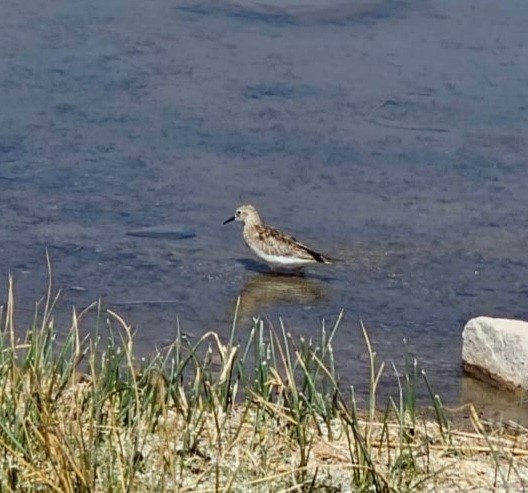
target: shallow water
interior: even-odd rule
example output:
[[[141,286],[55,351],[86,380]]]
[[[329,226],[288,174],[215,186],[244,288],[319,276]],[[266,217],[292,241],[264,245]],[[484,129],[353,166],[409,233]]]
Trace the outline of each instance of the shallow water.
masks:
[[[227,335],[237,296],[241,296],[241,338],[256,314],[277,325],[280,315],[291,332],[305,337],[318,335],[323,317],[330,325],[343,307],[345,316],[336,340],[336,356],[342,381],[365,390],[368,363],[359,322],[366,323],[379,360],[403,362],[414,354],[445,402],[464,400],[459,364],[461,329],[470,316],[528,317],[527,180],[528,50],[526,40],[527,2],[411,1],[314,2],[284,1],[253,2],[100,0],[51,1],[5,0],[0,8],[0,106],[1,268],[15,277],[21,323],[46,287],[45,249],[50,250],[55,285],[63,290],[61,310],[84,305],[100,297],[137,327],[137,340],[145,351],[172,340],[177,316],[184,330],[197,336],[210,328]],[[254,202],[265,220],[342,261],[334,266],[310,270],[304,279],[271,278],[243,245],[239,224],[221,225],[239,203]],[[382,385],[395,385],[390,370]]]

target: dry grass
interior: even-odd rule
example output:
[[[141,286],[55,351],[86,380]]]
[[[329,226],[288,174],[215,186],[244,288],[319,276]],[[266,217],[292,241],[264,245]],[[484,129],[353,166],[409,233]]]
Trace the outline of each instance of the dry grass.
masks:
[[[192,492],[244,491],[267,492],[306,491],[334,492],[358,491],[358,483],[353,481],[354,473],[376,473],[380,491],[524,491],[528,482],[528,430],[520,428],[514,433],[501,427],[487,431],[473,411],[474,432],[451,431],[448,441],[436,421],[422,421],[414,430],[406,429],[403,442],[401,427],[396,417],[374,422],[358,418],[355,424],[371,438],[368,445],[372,465],[358,463],[351,440],[351,430],[342,414],[331,420],[330,433],[325,422],[315,419],[306,429],[310,448],[306,465],[301,469],[302,451],[292,434],[293,423],[288,409],[275,404],[259,406],[257,402],[248,402],[224,411],[220,408],[199,413],[189,418],[181,411],[168,405],[160,415],[154,428],[151,422],[126,426],[118,422],[119,409],[107,408],[108,422],[97,429],[90,417],[75,414],[92,397],[93,385],[86,380],[69,389],[56,404],[48,426],[31,427],[35,437],[31,461],[24,460],[16,450],[10,450],[11,473],[5,469],[4,486],[16,470],[16,491],[129,491],[146,492],[169,491]],[[91,463],[97,470],[96,476],[82,456],[83,448],[93,448],[83,453],[96,454]],[[376,491],[369,482],[364,491]]]

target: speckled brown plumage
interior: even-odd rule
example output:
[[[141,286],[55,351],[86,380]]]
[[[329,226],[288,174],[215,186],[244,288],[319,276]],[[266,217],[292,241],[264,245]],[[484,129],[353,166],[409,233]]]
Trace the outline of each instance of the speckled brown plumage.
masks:
[[[330,259],[299,242],[291,235],[278,230],[269,226],[263,224],[261,225],[252,225],[244,228],[243,236],[246,243],[250,248],[253,244],[258,244],[258,249],[269,255],[289,257],[293,257],[325,263],[331,263]]]

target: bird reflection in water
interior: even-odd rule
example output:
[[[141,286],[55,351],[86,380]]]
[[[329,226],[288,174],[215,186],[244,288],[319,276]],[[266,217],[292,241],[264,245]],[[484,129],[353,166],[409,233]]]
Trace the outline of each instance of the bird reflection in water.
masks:
[[[246,318],[260,315],[263,310],[279,304],[295,304],[304,305],[312,303],[323,298],[325,293],[321,285],[317,280],[304,277],[283,276],[270,274],[260,274],[249,279],[239,295],[240,299],[240,303],[238,313],[239,318]]]

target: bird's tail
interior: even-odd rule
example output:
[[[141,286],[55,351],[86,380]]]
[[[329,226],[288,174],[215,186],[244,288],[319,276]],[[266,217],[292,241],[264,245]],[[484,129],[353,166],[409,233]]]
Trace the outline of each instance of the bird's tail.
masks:
[[[326,264],[332,264],[336,262],[337,260],[338,259],[331,258],[325,255],[319,254],[318,257],[320,258],[316,258],[318,262],[320,262]]]
[[[311,250],[307,250],[313,257],[318,263],[329,264],[333,264],[336,260],[320,253]]]

